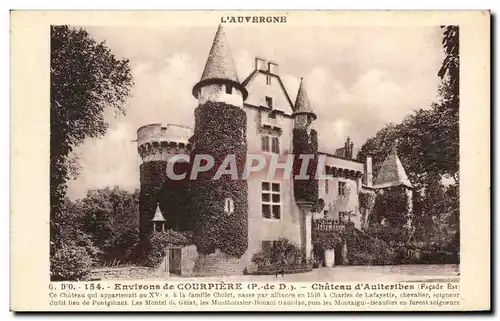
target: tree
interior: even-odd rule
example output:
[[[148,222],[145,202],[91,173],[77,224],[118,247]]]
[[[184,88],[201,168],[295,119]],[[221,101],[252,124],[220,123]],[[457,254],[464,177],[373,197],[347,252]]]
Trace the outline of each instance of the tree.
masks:
[[[98,245],[103,254],[101,258],[104,261],[111,261],[115,260],[122,261],[127,259],[127,253],[138,240],[139,220],[139,211],[138,202],[139,194],[138,189],[131,193],[118,187],[111,188],[107,187],[101,189],[89,190],[86,197],[77,203],[81,216],[82,228],[84,232],[90,235],[94,244]]]
[[[76,159],[71,156],[71,152],[87,138],[97,138],[104,135],[108,127],[104,117],[104,108],[110,108],[119,113],[125,114],[124,104],[133,83],[128,59],[117,59],[106,46],[104,42],[99,43],[94,39],[83,29],[76,29],[66,26],[51,26],[51,61],[50,65],[51,83],[50,118],[51,125],[50,148],[50,192],[51,214],[51,238],[53,246],[59,246],[57,216],[60,212],[66,192],[66,183],[70,176],[77,173]]]

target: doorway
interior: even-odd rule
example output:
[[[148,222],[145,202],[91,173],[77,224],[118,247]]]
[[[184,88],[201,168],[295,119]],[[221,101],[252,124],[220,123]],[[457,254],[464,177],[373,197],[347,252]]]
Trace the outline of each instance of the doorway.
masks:
[[[335,265],[343,265],[343,256],[342,254],[343,244],[337,244],[334,249],[334,254],[335,252],[334,259]]]
[[[169,249],[169,271],[172,275],[173,274],[181,275],[181,248],[173,248]]]

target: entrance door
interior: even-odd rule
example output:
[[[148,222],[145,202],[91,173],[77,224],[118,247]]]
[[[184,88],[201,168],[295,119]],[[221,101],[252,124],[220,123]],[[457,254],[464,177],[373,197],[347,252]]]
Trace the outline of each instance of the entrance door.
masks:
[[[335,265],[341,265],[343,264],[342,247],[343,247],[342,244],[337,244],[339,245],[336,245],[334,250],[335,256],[334,254]]]
[[[176,274],[181,275],[181,249],[179,248],[171,248],[173,249],[169,249],[169,272],[172,274]]]

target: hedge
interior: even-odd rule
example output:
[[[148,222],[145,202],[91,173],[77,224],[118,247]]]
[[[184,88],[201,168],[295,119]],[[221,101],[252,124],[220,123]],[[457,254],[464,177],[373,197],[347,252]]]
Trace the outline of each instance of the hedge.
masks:
[[[294,195],[297,202],[307,203],[315,205],[318,200],[318,182],[316,179],[316,170],[318,158],[317,151],[318,153],[318,140],[316,131],[313,129],[309,135],[306,128],[293,128],[293,143],[294,163],[293,167],[294,181]],[[299,175],[303,160],[298,157],[301,155],[314,155],[314,158],[309,161],[307,172],[309,179],[305,180],[295,179],[295,175]]]
[[[191,181],[193,190],[191,211],[196,212],[196,221],[194,225],[193,237],[199,253],[205,255],[213,253],[218,249],[225,254],[239,258],[245,253],[248,247],[248,191],[247,182],[240,179],[243,171],[247,155],[246,126],[246,114],[241,108],[221,102],[208,102],[197,107],[195,113],[194,148],[191,156],[192,160],[197,154],[208,154],[214,157],[215,164],[212,170],[200,173],[195,181]],[[236,155],[238,178],[234,180],[228,175],[224,175],[217,180],[211,180],[227,155]],[[234,203],[234,212],[230,214],[224,212],[225,198],[231,198]]]
[[[168,231],[156,233],[151,237],[147,253],[145,260],[144,265],[148,267],[156,267],[160,264],[167,254],[168,248],[170,246],[178,246],[182,247],[191,244],[191,240],[187,238],[185,234],[171,230],[166,230]]]

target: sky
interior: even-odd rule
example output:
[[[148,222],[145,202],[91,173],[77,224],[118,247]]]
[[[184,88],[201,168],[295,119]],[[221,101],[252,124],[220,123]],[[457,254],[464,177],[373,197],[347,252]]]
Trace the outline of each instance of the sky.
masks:
[[[436,100],[439,81],[437,74],[444,56],[441,46],[441,32],[439,27],[361,27],[351,28],[329,27],[288,27],[284,25],[231,26],[224,27],[240,80],[244,80],[254,68],[254,58],[258,56],[278,62],[280,75],[291,99],[295,101],[301,76],[303,76],[312,107],[318,117],[314,125],[319,135],[320,151],[333,153],[336,148],[342,147],[348,135],[359,149],[367,139],[373,136],[387,123],[398,123],[414,110],[429,108],[431,103]],[[198,103],[191,93],[193,85],[200,79],[217,27],[173,27],[169,28],[86,26],[87,31],[98,41],[104,41],[117,57],[129,59],[134,85],[126,106],[127,114],[119,117],[109,109],[104,115],[110,126],[106,135],[98,139],[88,139],[74,150],[79,160],[80,173],[77,178],[68,182],[68,196],[72,199],[84,197],[89,189],[116,185],[128,190],[138,189],[140,158],[137,153],[136,136],[137,128],[148,123],[179,124],[194,127],[193,113]]]

